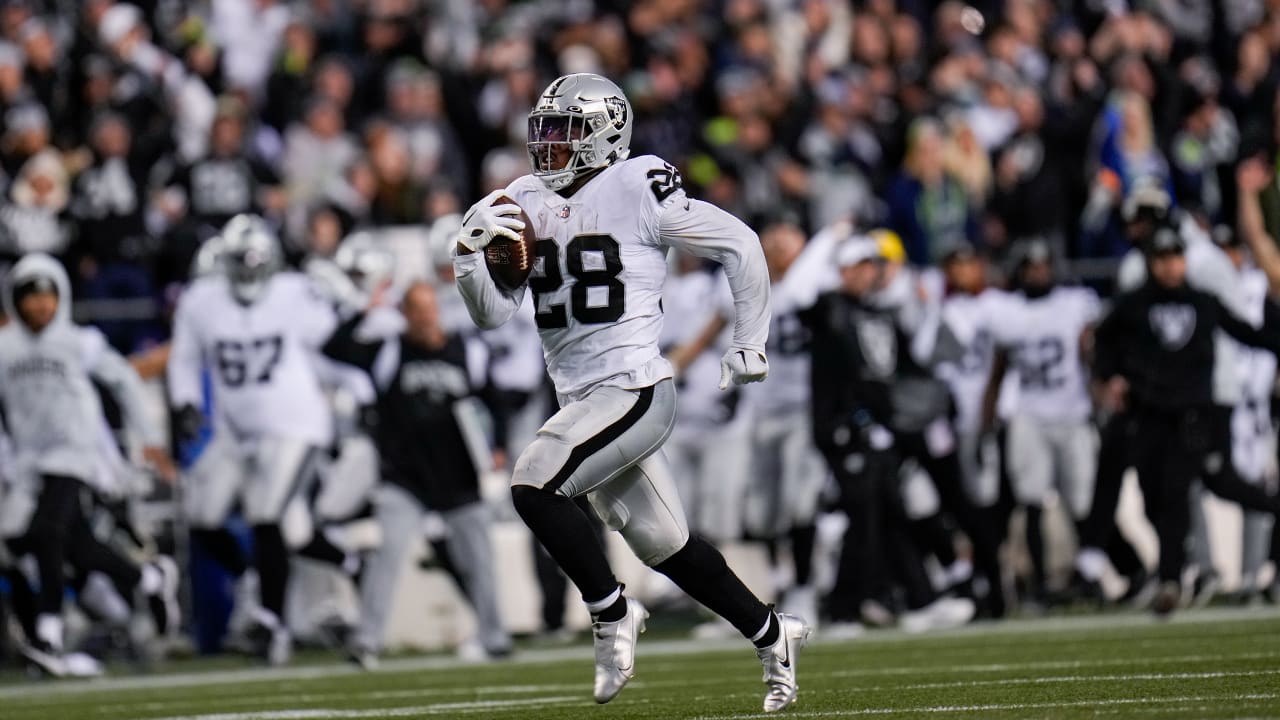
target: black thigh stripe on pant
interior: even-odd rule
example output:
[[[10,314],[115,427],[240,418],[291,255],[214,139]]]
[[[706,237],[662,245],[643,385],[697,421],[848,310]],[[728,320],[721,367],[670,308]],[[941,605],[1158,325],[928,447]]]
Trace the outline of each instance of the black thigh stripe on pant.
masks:
[[[635,404],[620,419],[608,426],[601,432],[573,448],[568,459],[558,472],[543,486],[544,490],[555,492],[565,483],[587,458],[599,451],[619,438],[642,418],[651,406],[655,391],[655,386],[649,386],[640,390]]]
[[[282,520],[285,510],[296,496],[302,495],[307,497],[309,510],[319,492],[312,493],[313,489],[319,489],[321,479],[320,475],[323,451],[319,447],[310,446],[305,450],[297,471],[291,481],[276,521]]]

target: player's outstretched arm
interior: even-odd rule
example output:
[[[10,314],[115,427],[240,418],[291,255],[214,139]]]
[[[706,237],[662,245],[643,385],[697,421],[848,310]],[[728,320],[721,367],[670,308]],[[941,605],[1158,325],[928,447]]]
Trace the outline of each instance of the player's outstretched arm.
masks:
[[[733,342],[722,363],[722,390],[730,379],[736,384],[762,381],[767,376],[768,368],[764,350],[768,335],[770,315],[770,282],[763,252],[756,234],[736,217],[706,202],[689,199],[684,204],[676,203],[667,207],[660,217],[658,228],[662,241],[697,256],[715,260],[722,265],[733,295],[735,312]]]
[[[167,481],[173,481],[174,470],[167,454],[162,450],[163,440],[162,430],[147,412],[142,379],[129,361],[109,345],[98,330],[85,328],[81,330],[81,344],[86,368],[92,377],[109,391],[122,410],[126,426],[142,442],[144,455]]]
[[[189,293],[180,298],[175,313],[170,352],[166,369],[166,382],[169,393],[170,407],[176,409],[188,406],[197,408],[202,406],[204,398],[201,378],[202,354],[194,325],[197,316]]]

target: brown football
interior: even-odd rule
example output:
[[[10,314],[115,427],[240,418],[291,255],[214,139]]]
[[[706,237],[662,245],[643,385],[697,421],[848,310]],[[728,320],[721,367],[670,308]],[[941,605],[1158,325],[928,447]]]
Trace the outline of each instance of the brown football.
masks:
[[[522,208],[519,217],[525,225],[520,242],[516,242],[500,236],[493,239],[484,249],[486,264],[492,278],[499,287],[508,290],[514,290],[526,282],[532,270],[536,249],[537,237],[533,221]],[[510,197],[504,195],[494,201],[493,205],[516,204]]]

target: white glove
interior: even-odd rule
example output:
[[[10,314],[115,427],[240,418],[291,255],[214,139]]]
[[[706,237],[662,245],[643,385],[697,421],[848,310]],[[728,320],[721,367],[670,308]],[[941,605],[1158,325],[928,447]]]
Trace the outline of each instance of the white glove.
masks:
[[[457,239],[458,244],[470,252],[482,251],[497,235],[518,242],[525,225],[519,218],[521,210],[517,205],[506,203],[494,206],[493,202],[506,193],[504,189],[494,191],[473,205],[468,211],[465,217]]]
[[[723,391],[729,387],[731,381],[735,385],[759,382],[765,380],[768,374],[768,363],[764,352],[737,347],[731,347],[721,359],[721,376],[718,388]]]

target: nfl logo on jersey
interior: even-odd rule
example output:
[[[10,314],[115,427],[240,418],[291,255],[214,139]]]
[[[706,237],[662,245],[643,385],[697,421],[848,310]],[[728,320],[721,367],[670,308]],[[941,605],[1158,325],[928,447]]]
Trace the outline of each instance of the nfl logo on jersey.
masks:
[[[569,205],[565,205],[558,211],[558,216],[562,219],[568,219],[570,215],[571,210]]]

